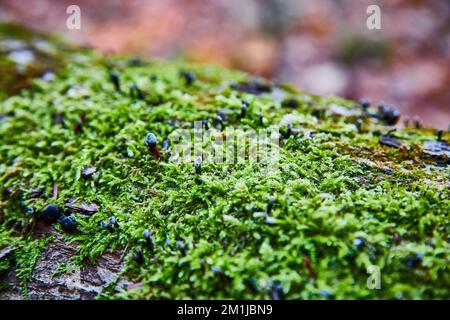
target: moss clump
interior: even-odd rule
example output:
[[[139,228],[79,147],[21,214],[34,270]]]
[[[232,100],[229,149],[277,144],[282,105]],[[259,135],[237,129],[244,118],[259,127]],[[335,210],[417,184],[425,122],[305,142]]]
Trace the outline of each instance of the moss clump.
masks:
[[[82,265],[87,260],[94,261],[106,251],[124,249],[126,253],[123,274],[131,281],[144,284],[136,289],[117,291],[108,287],[99,298],[306,298],[449,298],[450,274],[448,269],[450,196],[447,159],[428,158],[422,151],[423,142],[435,140],[435,131],[408,129],[389,134],[404,144],[398,149],[380,144],[380,134],[386,134],[390,129],[371,117],[364,116],[354,102],[331,97],[311,96],[287,86],[275,85],[251,79],[245,74],[209,66],[143,60],[138,65],[126,58],[108,58],[82,51],[71,54],[69,64],[51,81],[35,80],[32,88],[0,103],[0,249],[11,246],[24,288],[40,251],[49,239],[32,237],[35,218],[25,213],[27,206],[39,211],[51,202],[62,207],[71,199],[97,205],[88,216],[81,209],[71,214],[78,220],[77,232],[70,234],[55,226],[65,240],[77,243],[78,251],[72,263]],[[181,127],[192,130],[193,121],[209,119],[211,125],[221,109],[232,115],[241,113],[242,98],[249,102],[244,118],[230,116],[224,125],[246,130],[277,125],[288,118],[293,131],[282,140],[279,170],[264,172],[259,164],[248,162],[236,164],[201,163],[201,175],[193,164],[175,164],[167,161],[168,151],[162,151],[164,161],[158,161],[142,142],[148,132],[156,133],[159,148],[172,131]],[[372,290],[367,287],[369,265],[379,266],[381,273],[381,290]],[[121,91],[116,90],[110,78],[110,69],[120,74]],[[112,229],[102,228],[100,223],[112,216],[118,221]],[[128,95],[130,84],[136,84],[143,94]],[[188,71],[196,76],[190,84],[179,73]],[[58,199],[51,198],[55,184],[58,188]],[[86,176],[82,170],[94,167],[93,173]]]

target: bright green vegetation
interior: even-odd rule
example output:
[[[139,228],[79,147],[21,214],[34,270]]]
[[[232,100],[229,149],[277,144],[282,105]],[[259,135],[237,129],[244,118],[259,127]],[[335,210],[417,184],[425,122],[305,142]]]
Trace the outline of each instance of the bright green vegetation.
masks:
[[[67,234],[56,224],[56,228],[68,242],[75,241],[79,249],[72,263],[82,265],[87,260],[93,261],[107,251],[123,250],[125,257],[123,273],[129,280],[143,285],[133,290],[116,292],[112,283],[99,298],[274,298],[274,292],[287,299],[358,298],[433,298],[446,299],[450,297],[449,244],[449,166],[423,155],[423,142],[436,140],[436,130],[398,130],[391,134],[408,147],[398,149],[379,144],[380,137],[372,132],[387,133],[390,128],[369,117],[364,118],[361,134],[355,127],[356,117],[349,114],[331,115],[331,105],[338,104],[353,113],[362,113],[353,101],[312,96],[285,86],[276,89],[286,97],[296,99],[298,105],[293,108],[284,105],[270,93],[255,95],[237,91],[229,87],[231,83],[248,80],[248,75],[215,67],[180,63],[149,61],[131,67],[129,58],[105,58],[90,52],[81,51],[70,55],[70,63],[59,71],[53,81],[35,80],[32,87],[0,102],[0,249],[10,247],[15,249],[11,263],[0,260],[0,272],[15,263],[26,295],[26,284],[39,254],[49,239],[33,237],[34,218],[26,214],[24,208],[31,207],[38,211],[51,202],[62,207],[72,198],[99,205],[99,211],[91,215],[73,213],[79,223],[77,233]],[[201,176],[196,175],[193,164],[176,165],[167,161],[167,152],[162,150],[162,143],[176,127],[190,128],[195,120],[210,119],[211,126],[219,110],[227,109],[239,114],[243,97],[250,102],[245,119],[234,118],[225,124],[244,130],[259,128],[258,111],[264,115],[264,126],[277,125],[288,113],[294,130],[309,130],[282,140],[280,170],[267,174],[254,163],[232,164],[203,163]],[[146,132],[154,132],[158,139],[158,146],[166,159],[159,162],[143,143]],[[369,265],[379,266],[381,273],[381,290],[369,290],[366,285]],[[144,101],[129,97],[129,86],[133,82],[146,93]],[[113,215],[119,222],[120,229],[110,232],[99,225]],[[109,78],[110,68],[120,73],[122,92],[117,92]],[[196,74],[195,82],[189,87],[179,74],[182,69]],[[143,250],[144,262],[140,265],[130,256],[138,246]],[[82,178],[82,169],[94,166],[99,170],[90,178]],[[153,239],[153,251],[146,243],[142,233],[147,228]],[[268,221],[264,214],[271,198],[274,202]],[[29,197],[35,189],[44,190],[44,195],[38,198]],[[58,199],[52,199],[52,187],[58,185]],[[80,120],[84,119],[80,130],[75,130]],[[62,273],[68,268],[65,264],[57,271]],[[55,123],[55,117],[64,118],[62,123]],[[447,131],[442,139],[449,140]]]

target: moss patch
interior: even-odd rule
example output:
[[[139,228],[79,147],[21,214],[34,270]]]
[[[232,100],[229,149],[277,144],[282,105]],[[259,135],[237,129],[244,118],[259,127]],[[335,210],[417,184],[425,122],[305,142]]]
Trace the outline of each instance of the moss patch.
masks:
[[[99,206],[93,214],[73,213],[79,224],[75,234],[64,233],[59,225],[55,226],[67,241],[75,241],[79,247],[73,263],[82,265],[87,260],[94,261],[107,250],[128,249],[123,274],[141,287],[116,292],[110,285],[99,298],[306,298],[449,298],[450,274],[448,268],[450,199],[448,158],[437,160],[423,155],[423,142],[436,139],[436,131],[408,129],[391,133],[406,146],[398,149],[380,144],[380,134],[386,134],[390,129],[373,118],[364,116],[354,102],[332,97],[312,96],[286,86],[266,84],[270,89],[256,95],[259,89],[246,74],[208,66],[143,60],[139,63],[122,57],[106,58],[87,51],[70,53],[69,62],[51,81],[35,80],[32,88],[0,102],[0,248],[13,246],[15,261],[25,288],[33,266],[48,238],[33,239],[34,217],[25,212],[28,206],[38,211],[51,202],[62,207],[72,198]],[[219,111],[225,109],[234,114],[240,114],[241,99],[246,99],[249,105],[244,120],[233,116],[224,124],[245,130],[276,125],[287,116],[296,132],[282,141],[279,170],[267,175],[254,163],[226,164],[204,163],[199,178],[192,163],[179,165],[155,159],[143,142],[148,131],[156,134],[159,146],[179,126],[190,130],[194,121],[207,119],[212,124]],[[377,265],[381,271],[381,290],[367,289],[367,267]],[[110,232],[99,224],[113,215],[119,225]],[[121,92],[116,91],[110,79],[110,69],[120,74]],[[129,94],[131,84],[136,84],[145,95],[143,100]],[[196,76],[191,85],[187,85],[180,71],[188,71]],[[130,259],[138,247],[142,249],[142,261]],[[83,169],[97,167],[95,174],[83,178]],[[272,205],[269,221],[265,214],[269,201]],[[153,246],[142,236],[147,229]],[[59,191],[57,199],[51,198],[55,185]],[[363,122],[358,132],[356,123],[359,117]],[[442,140],[450,138],[447,131]],[[1,269],[8,268],[2,260]]]

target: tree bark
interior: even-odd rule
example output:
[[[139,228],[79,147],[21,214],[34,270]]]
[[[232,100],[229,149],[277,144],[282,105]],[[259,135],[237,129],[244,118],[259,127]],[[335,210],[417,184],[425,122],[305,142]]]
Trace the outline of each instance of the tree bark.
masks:
[[[123,266],[123,250],[105,254],[98,259],[95,264],[87,263],[82,269],[74,268],[69,268],[68,271],[60,275],[53,275],[61,263],[70,264],[72,256],[76,255],[77,245],[73,243],[69,245],[63,241],[61,236],[53,228],[39,224],[36,229],[36,237],[54,235],[56,236],[56,241],[48,244],[35,266],[33,270],[31,279],[28,284],[28,299],[53,299],[57,300],[66,299],[73,300],[80,299],[84,300],[89,299],[93,299],[103,290],[106,283],[117,280],[118,274]],[[0,299],[12,299],[17,300],[24,299],[19,279],[16,274],[16,268],[12,267],[6,275],[4,281],[10,284],[9,288],[0,292]],[[117,283],[116,289],[126,288],[128,284],[122,277]],[[4,253],[2,259],[11,258],[10,249]]]

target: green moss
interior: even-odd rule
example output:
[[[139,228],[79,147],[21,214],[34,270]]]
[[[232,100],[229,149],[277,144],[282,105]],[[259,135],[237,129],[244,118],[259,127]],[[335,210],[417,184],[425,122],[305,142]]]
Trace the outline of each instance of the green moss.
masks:
[[[0,194],[1,206],[0,247],[13,246],[19,250],[14,254],[20,277],[25,284],[47,239],[35,240],[30,236],[35,221],[23,212],[24,205],[40,209],[50,202],[63,206],[71,197],[99,205],[100,210],[91,216],[75,213],[80,225],[76,234],[65,234],[57,227],[67,241],[75,241],[79,247],[73,262],[82,265],[87,259],[93,261],[109,250],[126,249],[126,261],[122,273],[134,282],[144,282],[140,288],[116,293],[109,285],[100,298],[272,298],[275,285],[281,285],[286,298],[448,298],[450,294],[448,215],[450,211],[448,166],[437,166],[435,160],[423,157],[422,142],[436,139],[433,130],[400,130],[394,134],[411,149],[395,149],[381,145],[374,131],[388,132],[388,128],[369,118],[365,119],[361,134],[355,128],[355,117],[348,115],[332,115],[330,105],[337,104],[352,112],[356,103],[338,98],[311,96],[284,86],[277,89],[287,97],[295,98],[298,104],[295,108],[286,107],[274,94],[253,95],[230,89],[230,83],[248,80],[248,75],[214,67],[177,62],[143,61],[140,66],[130,66],[127,58],[104,58],[88,51],[70,54],[71,63],[58,73],[54,81],[35,80],[32,88],[0,103]],[[227,125],[247,130],[258,126],[258,112],[263,113],[265,126],[277,125],[287,114],[293,120],[293,128],[305,130],[283,141],[280,153],[280,170],[267,173],[254,163],[226,164],[203,163],[199,184],[193,165],[157,161],[144,145],[143,140],[147,132],[155,132],[160,143],[179,126],[189,129],[195,120],[215,119],[219,109],[239,111],[243,97],[251,103],[245,120],[231,119]],[[368,265],[380,266],[382,289],[374,290],[367,289]],[[129,98],[127,86],[134,82],[147,94],[144,101]],[[120,73],[123,92],[115,92],[107,71],[112,68]],[[100,227],[100,222],[112,215],[119,221],[119,230],[110,232]],[[197,77],[192,86],[187,86],[179,74],[181,70],[193,71]],[[139,265],[129,257],[130,250],[143,247],[144,263]],[[92,178],[82,179],[82,169],[93,165],[99,170]],[[147,246],[142,234],[147,228],[153,238],[154,250]],[[274,202],[270,221],[266,220],[264,213],[271,198]],[[28,197],[34,189],[44,190],[44,196],[37,198]],[[50,199],[54,184],[58,185],[58,200]],[[74,130],[81,118],[85,119],[81,132]],[[64,118],[64,124],[55,124],[56,114]],[[185,245],[185,253],[177,248],[176,240]],[[410,263],[418,256],[420,263]]]

